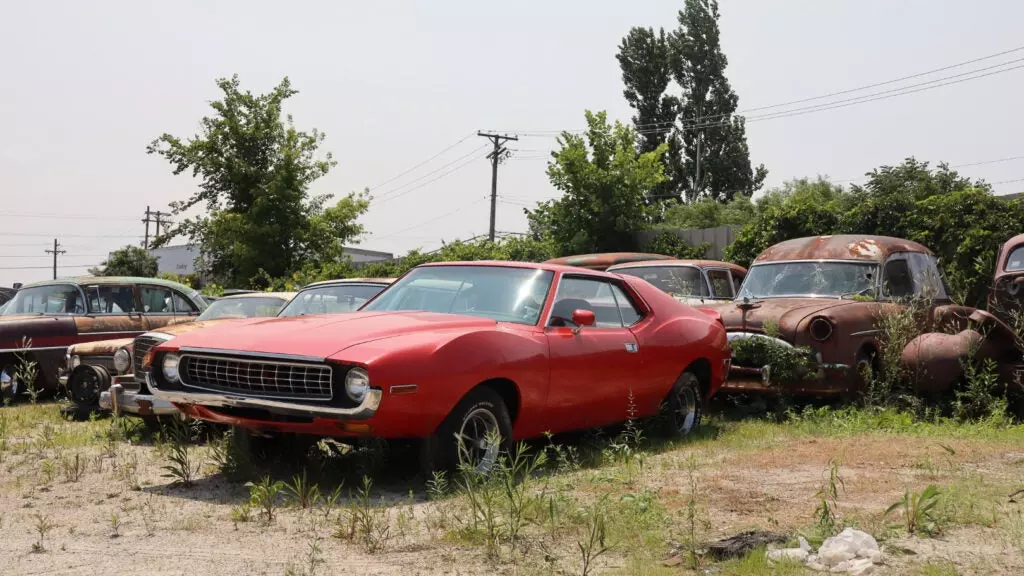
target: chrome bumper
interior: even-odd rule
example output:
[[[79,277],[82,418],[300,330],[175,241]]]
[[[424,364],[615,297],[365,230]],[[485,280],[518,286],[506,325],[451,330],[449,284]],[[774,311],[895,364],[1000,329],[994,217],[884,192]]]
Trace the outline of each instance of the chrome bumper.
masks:
[[[363,420],[373,417],[382,401],[382,390],[371,389],[361,403],[357,407],[347,408],[301,404],[278,400],[254,398],[224,393],[197,391],[173,391],[161,390],[156,386],[151,372],[146,374],[147,385],[157,398],[176,404],[187,404],[211,407],[225,407],[265,409],[274,413],[288,415],[321,418],[330,418],[352,420]]]
[[[115,383],[111,385],[109,390],[101,392],[99,402],[100,409],[110,410],[118,415],[129,414],[144,416],[152,415],[156,416],[173,415],[180,413],[176,407],[167,401],[148,394],[125,392],[123,386]]]

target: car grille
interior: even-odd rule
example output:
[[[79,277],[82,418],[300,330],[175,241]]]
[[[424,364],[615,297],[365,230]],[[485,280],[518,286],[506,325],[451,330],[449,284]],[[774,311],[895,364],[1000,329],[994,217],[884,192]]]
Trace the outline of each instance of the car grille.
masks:
[[[186,354],[182,356],[179,368],[184,386],[214,391],[226,391],[267,398],[330,400],[332,396],[332,367],[322,364],[307,364],[258,359],[242,359],[214,356]]]
[[[132,352],[133,373],[137,382],[141,386],[145,386],[145,371],[142,367],[142,362],[147,353],[153,348],[163,343],[166,339],[150,336],[144,334],[136,338],[133,343]]]

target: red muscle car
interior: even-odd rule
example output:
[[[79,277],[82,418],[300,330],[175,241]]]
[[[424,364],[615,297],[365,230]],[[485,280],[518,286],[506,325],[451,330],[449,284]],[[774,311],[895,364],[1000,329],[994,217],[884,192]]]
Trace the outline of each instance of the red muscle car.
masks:
[[[716,312],[703,312],[683,304],[642,279],[557,265],[507,262],[465,262],[422,265],[410,271],[355,313],[345,315],[245,320],[194,331],[155,347],[147,357],[149,389],[192,417],[264,433],[295,433],[334,437],[423,438],[425,466],[451,469],[463,456],[480,467],[489,467],[501,449],[518,439],[624,421],[632,412],[639,417],[653,415],[665,406],[679,434],[687,434],[700,423],[702,401],[715,393],[729,371],[730,355],[725,330]],[[501,444],[488,441],[498,431]]]

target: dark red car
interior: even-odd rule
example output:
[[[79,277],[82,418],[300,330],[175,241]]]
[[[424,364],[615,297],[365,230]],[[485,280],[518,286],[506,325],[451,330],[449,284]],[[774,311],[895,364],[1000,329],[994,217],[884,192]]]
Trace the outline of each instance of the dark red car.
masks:
[[[653,415],[666,404],[680,435],[699,425],[702,400],[714,394],[727,375],[730,359],[725,330],[716,313],[705,313],[683,304],[641,279],[557,265],[505,262],[465,262],[422,265],[412,270],[356,312],[345,315],[246,320],[194,331],[156,347],[148,357],[151,390],[192,417],[266,433],[296,433],[323,436],[427,439],[424,452],[428,466],[449,468],[457,463],[460,443],[478,466],[490,466],[501,446],[488,441],[496,431],[507,448],[512,440],[626,421],[631,411],[638,417]]]

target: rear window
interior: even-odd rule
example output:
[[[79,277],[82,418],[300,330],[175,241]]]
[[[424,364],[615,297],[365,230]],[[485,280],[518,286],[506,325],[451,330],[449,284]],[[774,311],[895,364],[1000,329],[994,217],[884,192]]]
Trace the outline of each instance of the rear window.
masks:
[[[672,295],[686,297],[700,297],[707,296],[707,289],[700,270],[693,266],[651,266],[649,267],[632,267],[614,270],[615,273],[642,278],[664,292]]]
[[[1006,268],[1007,271],[1019,271],[1024,270],[1024,245],[1017,247],[1011,251],[1008,257]]]

